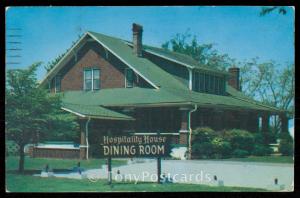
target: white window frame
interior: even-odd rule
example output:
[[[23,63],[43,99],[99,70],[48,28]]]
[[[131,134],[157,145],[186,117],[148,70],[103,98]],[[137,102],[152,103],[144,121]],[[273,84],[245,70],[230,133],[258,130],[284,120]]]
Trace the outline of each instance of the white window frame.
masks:
[[[132,71],[132,77],[134,77],[134,71],[130,68],[125,68],[125,75],[124,73],[125,79],[125,88],[133,88],[134,86],[134,79],[131,80],[133,80],[132,85],[133,86],[127,86],[127,71],[130,70]]]
[[[83,71],[83,87],[84,91],[93,91],[100,90],[101,88],[101,82],[100,84],[101,76],[100,78],[101,74],[101,69],[97,68],[84,68]],[[85,71],[89,71],[87,70],[91,70],[91,76],[92,86],[90,90],[88,90],[86,89],[85,80],[86,80],[85,77]],[[99,70],[99,89],[94,89],[94,70]]]
[[[54,92],[56,93],[61,91],[61,77],[60,75],[56,75],[54,78]],[[60,84],[59,85],[60,89],[58,92],[57,89],[57,85],[56,87],[57,83],[57,78],[60,78]]]

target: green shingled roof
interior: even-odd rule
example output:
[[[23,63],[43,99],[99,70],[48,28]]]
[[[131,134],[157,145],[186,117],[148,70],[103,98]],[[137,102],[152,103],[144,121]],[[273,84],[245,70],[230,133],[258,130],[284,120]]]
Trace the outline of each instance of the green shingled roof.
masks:
[[[227,92],[230,96],[241,100],[246,101],[249,103],[256,105],[273,110],[274,111],[281,112],[284,111],[280,109],[273,106],[268,105],[264,104],[263,103],[252,99],[253,98],[248,97],[242,92],[237,90],[229,85],[225,86],[227,87]]]
[[[102,107],[95,105],[77,104],[67,103],[63,103],[62,108],[67,111],[72,112],[70,113],[80,114],[84,116],[101,119],[106,119],[125,120],[133,120],[135,119],[127,115]]]
[[[245,109],[267,111],[278,111],[278,109],[262,104],[250,99],[245,98],[242,93],[228,86],[227,87],[228,96],[224,96],[201,93],[190,91],[188,87],[168,73],[152,62],[145,58],[134,55],[129,42],[116,38],[93,32],[88,32],[85,36],[90,36],[134,70],[153,86],[160,89],[134,88],[126,88],[105,89],[93,92],[79,91],[68,91],[64,93],[63,101],[65,107],[75,112],[85,115],[103,118],[133,119],[131,117],[100,106],[110,107],[115,106],[138,106],[155,105],[160,106],[173,105],[196,104],[200,106],[216,106],[224,108],[239,109]],[[228,73],[205,67],[199,64],[194,60],[188,56],[149,46],[144,46],[144,50],[150,53],[155,53],[168,58],[186,64],[195,68],[207,70],[215,72]],[[46,78],[43,82],[45,84]]]
[[[162,69],[158,66],[147,59],[142,57],[138,57],[133,54],[132,50],[123,40],[115,38],[101,34],[93,32],[88,33],[99,42],[104,45],[116,55],[124,62],[135,70],[139,73],[145,78],[152,82],[158,87],[162,87],[174,89],[188,89],[185,85],[175,78],[170,74]]]
[[[63,101],[67,103],[78,104],[94,105],[111,106],[127,106],[134,105],[134,106],[150,104],[180,104],[188,102],[183,98],[162,89],[154,89],[140,88],[136,87],[134,88],[124,88],[104,89],[97,91],[67,91],[63,93]]]
[[[226,71],[223,71],[216,69],[208,67],[199,63],[191,57],[187,55],[183,54],[160,48],[144,45],[144,50],[150,53],[156,54],[167,58],[171,60],[175,60],[177,62],[181,63],[186,64],[193,67],[194,68],[215,73],[218,73],[228,75],[230,74]]]
[[[208,107],[217,107],[231,109],[244,109],[262,111],[274,111],[276,110],[269,107],[256,104],[243,100],[229,96],[225,96],[202,93],[191,91],[179,91],[162,89],[156,90],[157,89],[134,88],[130,88],[126,89],[122,88],[116,88],[114,89],[105,89],[93,92],[91,91],[87,92],[83,91],[68,91],[64,93],[63,101],[67,103],[92,105],[94,106],[99,105],[107,107],[120,106],[151,106],[181,105],[196,104],[199,106]]]

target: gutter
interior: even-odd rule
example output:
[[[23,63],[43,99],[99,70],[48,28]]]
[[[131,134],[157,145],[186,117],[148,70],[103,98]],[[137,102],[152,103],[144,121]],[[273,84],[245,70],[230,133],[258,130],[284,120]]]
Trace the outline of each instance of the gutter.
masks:
[[[89,144],[88,141],[88,126],[91,119],[90,117],[89,117],[86,123],[86,158],[88,159]]]
[[[194,106],[194,109],[190,110],[188,114],[188,118],[189,132],[189,149],[188,147],[189,155],[189,159],[191,159],[191,153],[192,147],[191,149],[192,143],[192,135],[191,120],[191,114],[196,111],[198,107],[196,103]]]

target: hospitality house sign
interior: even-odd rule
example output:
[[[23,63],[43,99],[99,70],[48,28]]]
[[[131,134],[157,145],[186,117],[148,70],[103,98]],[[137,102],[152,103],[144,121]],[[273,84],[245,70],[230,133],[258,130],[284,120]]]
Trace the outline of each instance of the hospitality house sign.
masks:
[[[123,136],[103,136],[102,143],[101,142],[102,148],[101,152],[103,157],[112,157],[112,158],[116,157],[120,158],[125,157],[164,157],[170,155],[170,148],[169,144],[170,140],[168,136],[154,135],[139,135],[127,136],[121,135]]]

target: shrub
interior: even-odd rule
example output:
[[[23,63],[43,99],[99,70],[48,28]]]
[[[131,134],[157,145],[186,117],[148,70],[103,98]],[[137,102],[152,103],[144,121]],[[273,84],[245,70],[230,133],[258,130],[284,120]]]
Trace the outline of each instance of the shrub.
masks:
[[[270,155],[272,153],[272,149],[270,147],[262,145],[254,145],[253,152],[252,150],[252,155],[259,156],[263,156]]]
[[[199,158],[205,159],[209,158],[213,158],[214,151],[214,147],[212,143],[211,143],[213,139],[217,136],[216,132],[210,128],[206,127],[200,127],[202,128],[198,128],[193,131],[192,150],[193,156]]]
[[[234,157],[239,158],[243,158],[249,155],[249,152],[245,150],[239,149],[235,149],[232,154],[233,156]]]
[[[217,133],[212,129],[208,127],[202,127],[195,129],[193,132],[193,141],[198,142],[211,142],[217,135]]]
[[[221,137],[217,137],[213,139],[212,142],[214,153],[215,158],[227,158],[231,156],[232,149],[230,143],[226,141],[222,138]]]
[[[213,154],[214,154],[213,145],[209,142],[204,142],[202,143],[196,143],[192,145],[192,152],[194,156],[202,159],[212,158]]]
[[[254,145],[254,135],[247,131],[238,129],[233,129],[228,131],[227,130],[224,134],[224,137],[226,141],[230,142],[232,147],[234,150],[238,149],[248,151],[246,152],[251,153],[252,150]]]
[[[287,156],[292,156],[294,152],[294,149],[293,140],[289,135],[289,133],[287,136],[283,136],[283,137],[280,141],[279,147],[279,151],[282,155]]]
[[[259,133],[254,133],[254,140],[255,144],[261,144],[259,145],[265,144],[264,135],[262,133],[258,132]]]

